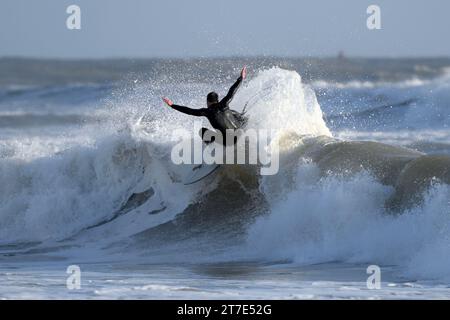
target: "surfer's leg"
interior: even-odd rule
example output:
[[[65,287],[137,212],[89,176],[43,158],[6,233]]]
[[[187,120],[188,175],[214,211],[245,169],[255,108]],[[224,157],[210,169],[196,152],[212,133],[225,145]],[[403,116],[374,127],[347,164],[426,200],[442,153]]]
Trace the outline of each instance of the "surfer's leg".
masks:
[[[203,127],[199,132],[200,137],[202,138],[203,142],[208,143],[206,144],[214,142],[215,138],[214,134],[212,133],[216,133],[214,131]],[[213,134],[212,135],[210,140],[205,140],[204,136],[207,131],[209,131]]]
[[[225,134],[224,145],[228,146],[232,146],[236,144],[238,139],[238,135],[236,135],[236,130],[233,135],[229,133]]]

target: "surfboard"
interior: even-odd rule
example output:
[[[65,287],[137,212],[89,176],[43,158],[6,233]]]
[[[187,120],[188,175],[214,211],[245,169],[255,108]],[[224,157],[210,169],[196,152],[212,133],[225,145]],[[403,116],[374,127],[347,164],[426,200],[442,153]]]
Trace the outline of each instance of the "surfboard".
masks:
[[[219,164],[210,164],[212,165],[205,164],[201,164],[196,166],[195,166],[189,174],[185,177],[184,181],[184,185],[189,185],[197,182],[205,178],[217,170],[220,166]]]

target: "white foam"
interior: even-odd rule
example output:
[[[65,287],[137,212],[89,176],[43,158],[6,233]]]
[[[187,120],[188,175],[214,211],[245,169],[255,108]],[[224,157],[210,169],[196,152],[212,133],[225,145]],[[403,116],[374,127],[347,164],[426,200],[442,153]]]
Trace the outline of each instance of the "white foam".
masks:
[[[301,165],[297,171],[296,188],[290,191],[283,190],[275,200],[272,195],[272,213],[267,217],[261,218],[249,229],[248,244],[249,256],[271,260],[287,259],[302,264],[321,263],[334,261],[369,264],[376,264],[381,266],[394,265],[399,266],[403,271],[403,275],[419,279],[429,279],[450,280],[450,260],[447,253],[450,246],[449,236],[450,226],[450,187],[446,185],[437,185],[430,190],[423,205],[409,210],[395,217],[383,209],[383,203],[392,193],[392,188],[380,184],[368,174],[362,173],[350,179],[342,177],[330,177],[319,179],[314,165]],[[271,177],[265,177],[266,190],[270,190]],[[311,183],[317,178],[317,183]]]
[[[323,120],[322,113],[314,92],[311,88],[303,84],[300,76],[297,72],[285,70],[278,68],[271,69],[262,71],[244,87],[236,97],[232,105],[243,106],[249,100],[248,111],[250,119],[249,126],[253,128],[271,129],[279,131],[280,133],[293,132],[297,134],[322,135],[332,135]]]
[[[371,89],[380,87],[409,88],[417,87],[422,86],[431,82],[430,80],[425,80],[417,77],[413,77],[399,82],[377,81],[362,81],[354,80],[346,82],[333,82],[322,80],[318,80],[311,83],[314,88],[327,89],[325,88],[332,89]]]

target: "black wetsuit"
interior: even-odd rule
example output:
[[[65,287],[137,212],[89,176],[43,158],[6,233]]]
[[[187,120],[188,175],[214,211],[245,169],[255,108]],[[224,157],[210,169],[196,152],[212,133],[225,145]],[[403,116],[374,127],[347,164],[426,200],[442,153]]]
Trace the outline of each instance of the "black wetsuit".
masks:
[[[224,140],[226,136],[226,130],[229,129],[235,130],[243,127],[247,120],[242,114],[229,108],[229,105],[239,87],[242,82],[242,77],[239,77],[229,90],[226,96],[220,101],[205,108],[197,109],[193,109],[183,106],[173,104],[172,108],[183,113],[194,116],[202,116],[207,117],[212,127],[221,132]],[[202,139],[205,132],[209,129],[205,128],[202,128],[201,133]]]

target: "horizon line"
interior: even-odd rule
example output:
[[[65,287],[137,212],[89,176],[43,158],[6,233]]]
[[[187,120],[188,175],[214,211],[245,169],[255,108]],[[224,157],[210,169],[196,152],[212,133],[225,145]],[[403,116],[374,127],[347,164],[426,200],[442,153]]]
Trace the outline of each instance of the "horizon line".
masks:
[[[396,55],[388,56],[390,55],[376,56],[336,54],[337,55],[300,55],[296,56],[290,55],[235,55],[213,56],[188,56],[184,57],[178,56],[126,56],[92,57],[79,57],[37,56],[15,55],[0,55],[0,59],[3,60],[13,59],[22,60],[61,61],[90,61],[113,60],[180,60],[210,60],[233,59],[324,59],[364,59],[369,60],[386,59],[390,60],[401,59],[405,60],[424,59],[450,59],[450,55],[409,55],[400,56]]]

